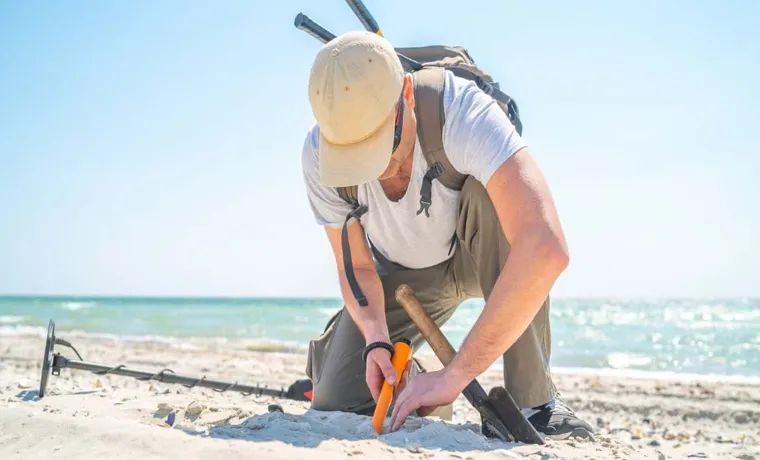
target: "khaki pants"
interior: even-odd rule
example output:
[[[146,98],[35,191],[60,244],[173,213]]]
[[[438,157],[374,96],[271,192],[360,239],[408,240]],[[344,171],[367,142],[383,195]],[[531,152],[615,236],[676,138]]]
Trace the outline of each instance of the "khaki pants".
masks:
[[[488,298],[508,255],[510,246],[505,237],[492,204],[483,185],[473,178],[468,178],[461,192],[457,230],[458,243],[454,256],[444,263],[423,269],[408,269],[397,266],[387,274],[379,270],[385,293],[385,311],[391,340],[395,341],[402,337],[412,340],[415,350],[424,345],[424,339],[418,329],[395,299],[395,291],[400,284],[409,284],[427,312],[440,327],[445,323],[464,300],[471,298]],[[350,412],[372,414],[375,405],[365,380],[365,365],[361,358],[365,340],[345,307],[334,316],[323,334],[310,343],[306,373],[313,382],[314,388],[312,407],[317,410]],[[504,384],[521,408],[533,407],[548,402],[556,392],[549,370],[550,346],[549,298],[545,302],[523,335],[503,355]]]

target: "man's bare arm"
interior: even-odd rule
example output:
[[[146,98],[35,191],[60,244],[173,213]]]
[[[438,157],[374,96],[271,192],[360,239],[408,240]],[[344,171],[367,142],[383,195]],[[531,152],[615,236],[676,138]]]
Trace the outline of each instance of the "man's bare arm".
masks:
[[[500,222],[511,247],[508,259],[482,312],[447,371],[460,385],[465,385],[482,373],[518,339],[526,329],[545,300],[553,284],[569,263],[569,254],[566,241],[552,197],[543,175],[527,148],[523,148],[510,158],[493,174],[486,187],[496,210]]]
[[[359,222],[355,221],[347,229],[354,272],[357,281],[368,302],[368,306],[362,307],[357,303],[349,286],[344,267],[341,240],[341,229],[325,227],[329,241],[333,250],[338,271],[342,295],[348,311],[362,333],[367,343],[378,341],[389,341],[389,333],[385,316],[384,295],[382,283],[376,270],[369,246],[366,240],[364,230]]]

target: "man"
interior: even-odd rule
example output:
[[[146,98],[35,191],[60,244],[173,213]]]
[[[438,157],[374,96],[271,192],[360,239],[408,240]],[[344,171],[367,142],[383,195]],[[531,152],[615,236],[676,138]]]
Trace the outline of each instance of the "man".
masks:
[[[317,123],[304,142],[302,165],[308,198],[317,222],[324,227],[335,256],[345,307],[331,320],[323,335],[311,342],[306,373],[314,384],[312,407],[318,410],[337,410],[368,414],[373,411],[384,378],[393,383],[401,380],[391,366],[391,343],[406,336],[419,348],[425,340],[393,297],[400,284],[410,285],[431,317],[440,325],[450,318],[459,304],[468,298],[483,297],[487,302],[453,362],[444,368],[415,374],[397,395],[391,417],[391,430],[397,430],[412,412],[425,416],[438,407],[451,404],[467,385],[503,355],[505,385],[537,430],[555,438],[588,434],[592,428],[573,413],[557,395],[549,370],[550,337],[548,292],[568,263],[568,249],[548,186],[525,143],[501,108],[471,81],[443,72],[443,127],[438,140],[451,166],[466,177],[460,190],[445,187],[434,178],[423,154],[417,129],[433,112],[417,110],[416,74],[406,74],[390,42],[378,35],[363,31],[346,33],[323,46],[315,58],[309,80],[309,100]],[[353,204],[338,192],[339,187],[358,186]]]

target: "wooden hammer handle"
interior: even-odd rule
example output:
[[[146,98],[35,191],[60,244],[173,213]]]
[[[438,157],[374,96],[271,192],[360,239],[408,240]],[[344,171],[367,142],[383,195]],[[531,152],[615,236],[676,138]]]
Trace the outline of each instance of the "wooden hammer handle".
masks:
[[[412,320],[417,326],[425,339],[438,358],[444,366],[448,365],[454,358],[457,353],[438,327],[424,309],[411,288],[407,284],[402,284],[397,288],[395,296],[397,301],[408,314]]]
[[[544,444],[543,438],[521,412],[511,395],[504,388],[492,390],[491,395],[487,395],[482,387],[475,378],[464,390],[463,394],[467,399],[481,414],[486,422],[508,441],[516,440],[520,442]],[[444,366],[449,365],[456,355],[456,351],[424,309],[412,290],[408,285],[403,284],[396,289],[396,299],[417,326],[427,342]]]

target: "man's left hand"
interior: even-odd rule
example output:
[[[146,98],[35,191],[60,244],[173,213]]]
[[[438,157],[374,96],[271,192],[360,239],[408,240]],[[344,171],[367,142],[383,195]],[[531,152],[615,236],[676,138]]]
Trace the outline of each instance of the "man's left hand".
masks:
[[[464,387],[455,379],[443,370],[418,374],[408,380],[405,385],[399,387],[399,393],[396,398],[390,421],[390,432],[397,431],[403,424],[409,414],[416,410],[421,417],[430,413],[438,407],[452,403],[458,396]]]

